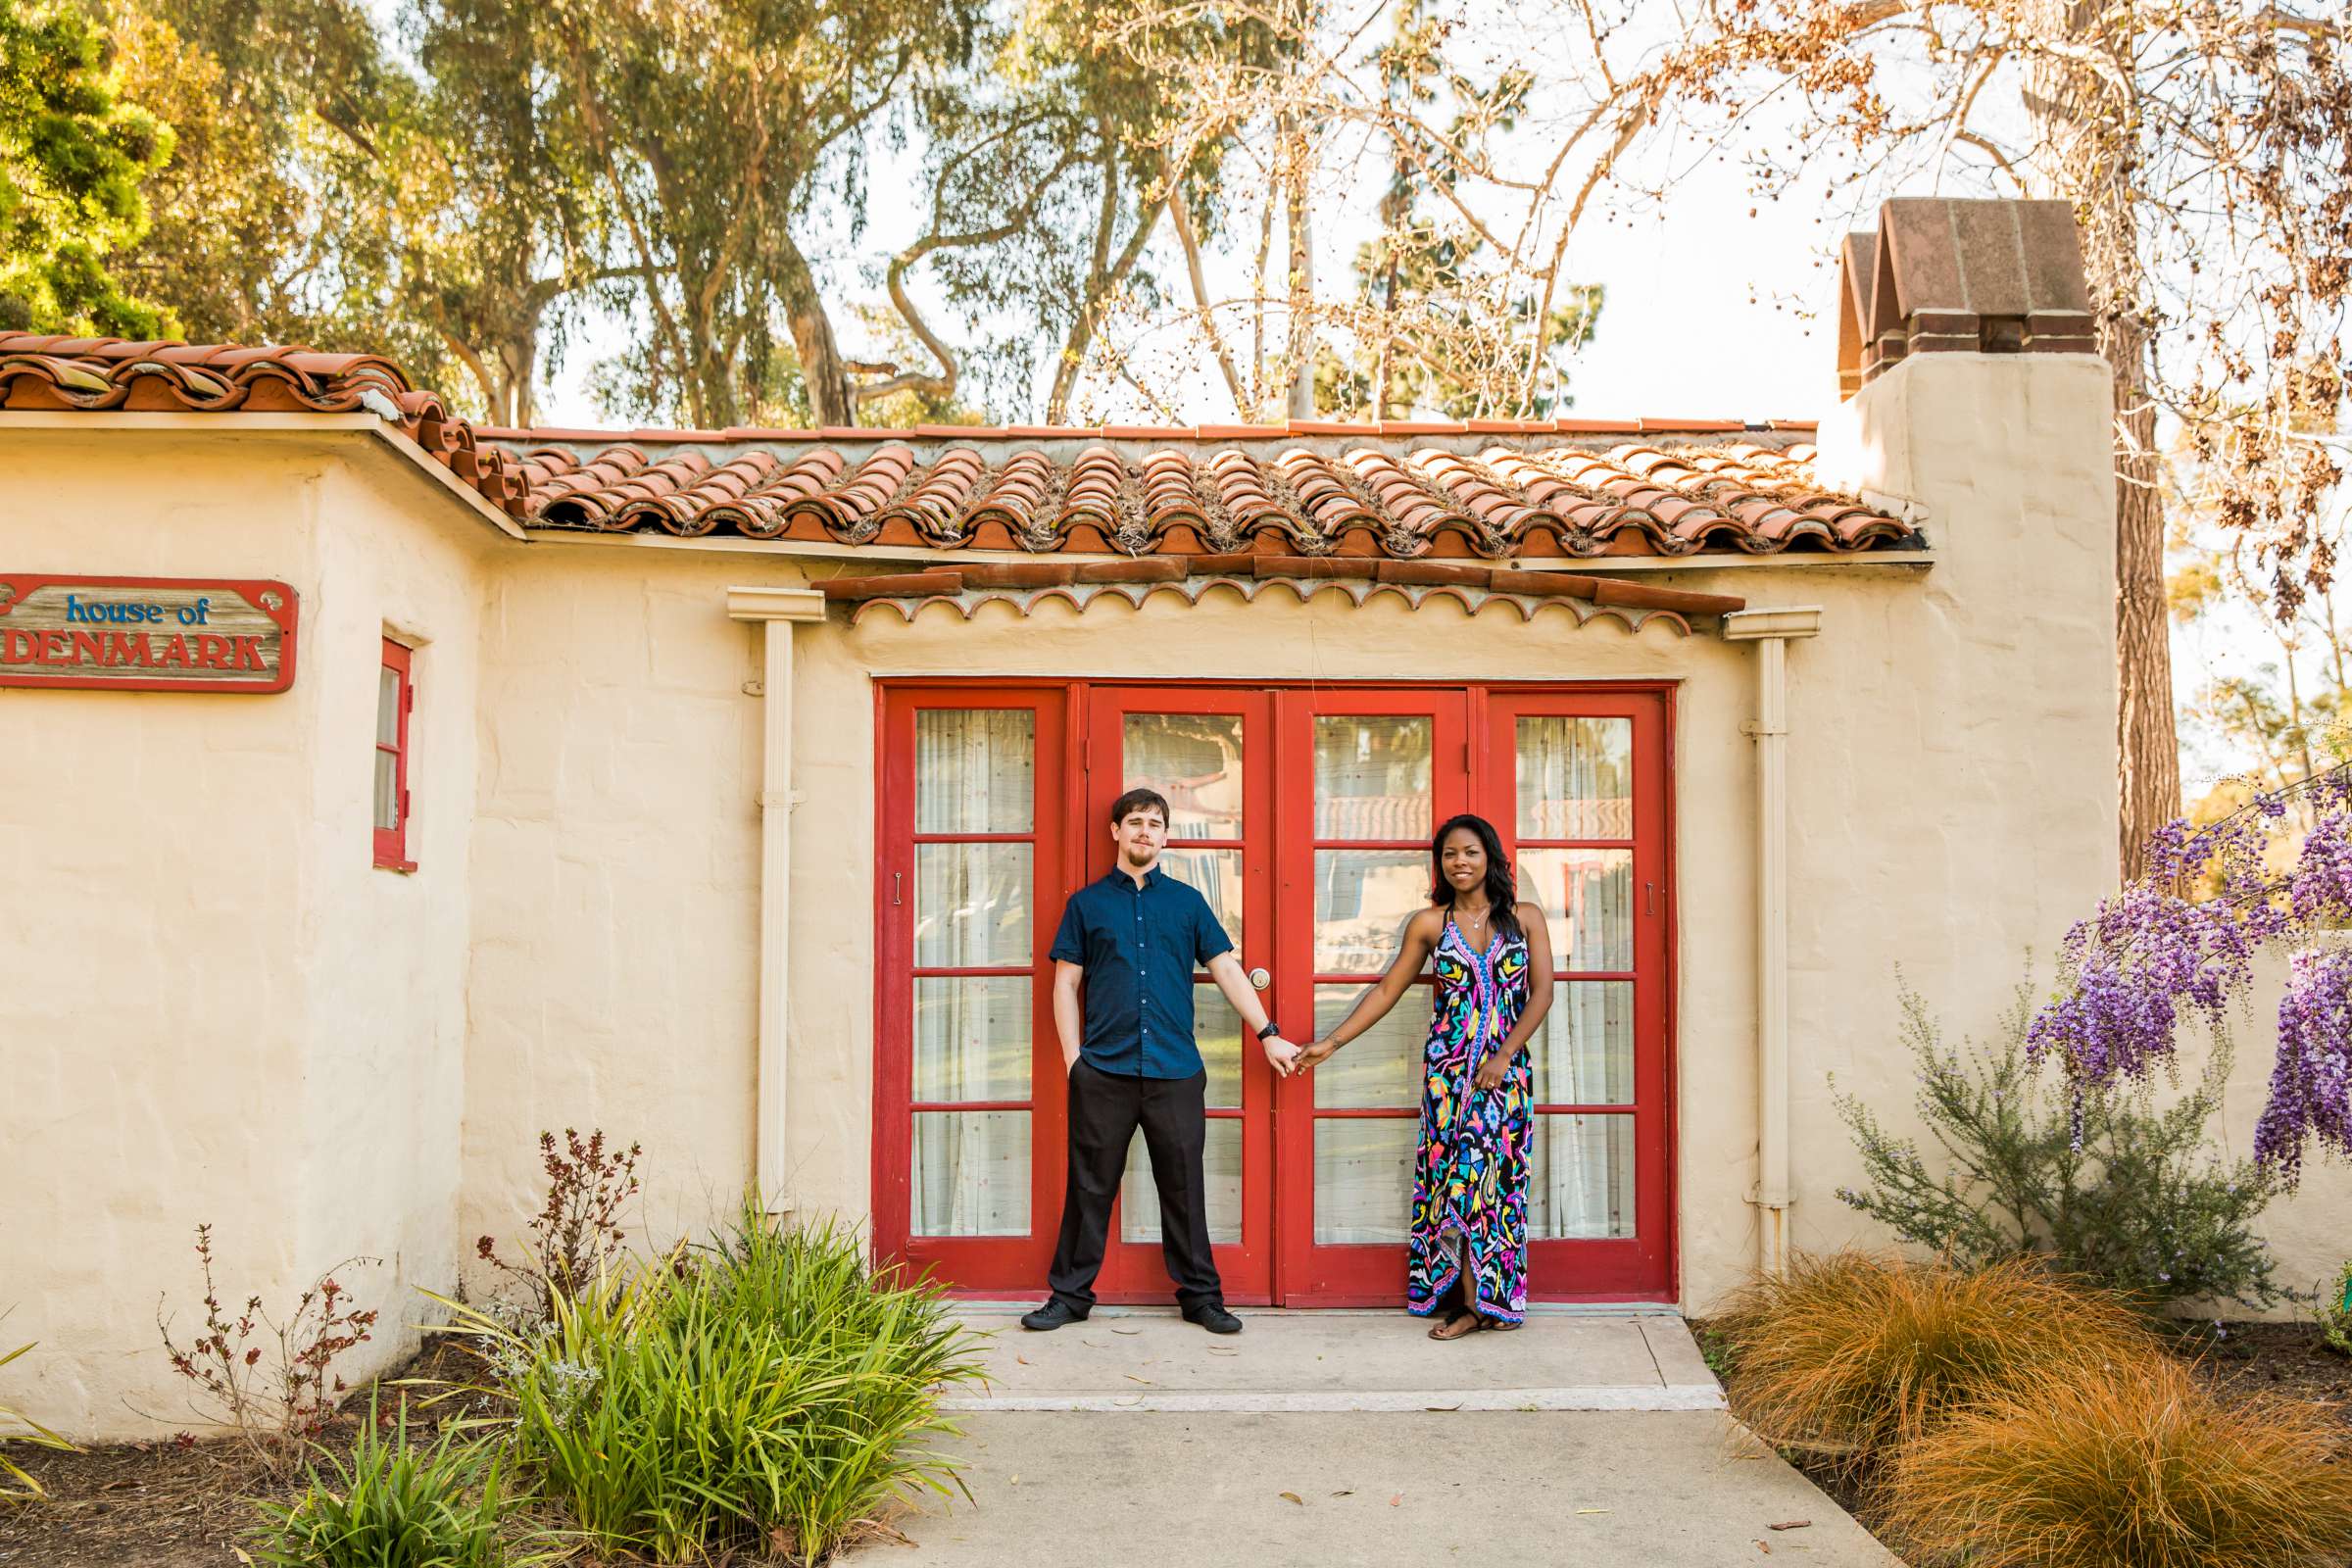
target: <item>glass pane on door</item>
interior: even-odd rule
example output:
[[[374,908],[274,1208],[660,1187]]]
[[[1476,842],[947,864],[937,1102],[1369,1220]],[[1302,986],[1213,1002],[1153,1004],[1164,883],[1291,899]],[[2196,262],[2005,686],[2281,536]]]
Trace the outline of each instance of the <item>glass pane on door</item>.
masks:
[[[998,976],[927,976],[914,979],[912,1099],[918,1102],[1022,1101],[1029,1099],[1034,1050],[1032,1019],[1033,978],[1028,974]]]
[[[1314,721],[1313,761],[1314,836],[1319,840],[1372,841],[1426,838],[1435,829],[1432,814],[1432,720],[1420,715],[1319,715]]]
[[[918,1111],[913,1114],[910,1232],[919,1237],[1026,1236],[1031,1231],[1031,1116],[1028,1110],[984,1110],[980,1111]]]
[[[1320,1117],[1314,1127],[1314,1241],[1316,1245],[1402,1244],[1409,1239],[1412,1179],[1418,1149],[1418,1119],[1380,1117]]]
[[[1535,1117],[1531,1145],[1527,1232],[1530,1241],[1615,1239],[1636,1235],[1636,1123],[1632,1114],[1540,1114]]]
[[[1432,988],[1415,984],[1385,1016],[1310,1072],[1314,1099],[1317,1107],[1360,1107],[1418,1108],[1425,1082],[1425,1050],[1432,1017]],[[1315,989],[1315,1038],[1327,1036],[1347,1018],[1368,984],[1319,984]]]
[[[1516,836],[1520,839],[1631,839],[1634,831],[1632,806],[1632,721],[1626,718],[1533,715],[1517,719]]]
[[[1411,914],[1429,906],[1428,857],[1425,850],[1316,850],[1314,857],[1314,971],[1319,974],[1378,974],[1386,970],[1397,953],[1404,924]]]
[[[1633,966],[1634,908],[1633,851],[1609,849],[1521,849],[1518,861],[1519,893],[1544,910],[1556,969],[1561,972],[1624,972]]]
[[[1233,714],[1147,712],[1124,715],[1122,739],[1122,788],[1146,787],[1157,790],[1170,802],[1170,840],[1229,840],[1244,837],[1243,717]]]
[[[1163,852],[1159,867],[1167,874],[1185,882],[1200,891],[1231,940],[1238,948],[1244,939],[1244,852],[1240,849],[1202,849],[1169,848]]]
[[[1533,1065],[1535,1098],[1538,1104],[1629,1104],[1633,1102],[1635,985],[1629,981],[1563,981],[1555,985],[1555,1001],[1529,1043]]]
[[[1021,834],[1032,830],[1034,807],[1035,714],[1028,709],[929,709],[915,714],[916,833],[924,834]]]

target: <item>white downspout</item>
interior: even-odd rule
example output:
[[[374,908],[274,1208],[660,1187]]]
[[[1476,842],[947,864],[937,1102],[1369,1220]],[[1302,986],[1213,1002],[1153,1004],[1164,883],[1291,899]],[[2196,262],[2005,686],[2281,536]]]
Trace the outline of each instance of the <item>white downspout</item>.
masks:
[[[1723,616],[1723,635],[1728,641],[1756,643],[1756,716],[1740,726],[1756,743],[1756,1042],[1758,1078],[1757,1179],[1752,1200],[1759,1209],[1758,1268],[1767,1275],[1781,1273],[1787,1261],[1790,1194],[1788,1149],[1788,942],[1787,643],[1818,634],[1822,612],[1818,608],[1736,611]]]
[[[790,914],[791,810],[798,798],[792,789],[793,623],[823,619],[826,600],[815,590],[778,587],[729,587],[725,603],[730,618],[763,623],[762,673],[753,690],[762,702],[762,761],[760,797],[761,841],[759,932],[759,1005],[756,1082],[756,1171],[760,1194],[769,1212],[783,1214],[793,1210],[788,1198],[787,1046]]]

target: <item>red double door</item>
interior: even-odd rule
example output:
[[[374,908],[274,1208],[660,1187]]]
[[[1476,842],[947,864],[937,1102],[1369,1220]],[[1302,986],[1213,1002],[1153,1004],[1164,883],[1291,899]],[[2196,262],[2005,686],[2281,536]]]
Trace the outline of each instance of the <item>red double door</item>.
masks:
[[[1430,901],[1430,835],[1446,816],[1472,809],[1494,821],[1516,864],[1521,896],[1544,907],[1559,974],[1552,1010],[1533,1042],[1538,1102],[1530,1185],[1530,1295],[1539,1299],[1671,1299],[1673,1285],[1668,1038],[1667,694],[1657,688],[1147,686],[1115,683],[890,685],[882,694],[875,1212],[878,1247],[970,1295],[1039,1296],[1060,1217],[1066,1125],[1061,1056],[1051,1020],[1049,949],[1066,896],[1112,865],[1107,808],[1123,788],[1149,784],[1172,803],[1166,870],[1199,888],[1225,925],[1274,1020],[1301,1044],[1334,1027],[1392,960],[1404,920]],[[1279,1080],[1205,973],[1194,977],[1199,1043],[1207,1067],[1209,1221],[1229,1301],[1371,1306],[1401,1300],[1431,995],[1426,975],[1383,1022],[1311,1073]],[[1167,1299],[1155,1190],[1140,1136],[1133,1147],[1099,1292],[1107,1300]]]

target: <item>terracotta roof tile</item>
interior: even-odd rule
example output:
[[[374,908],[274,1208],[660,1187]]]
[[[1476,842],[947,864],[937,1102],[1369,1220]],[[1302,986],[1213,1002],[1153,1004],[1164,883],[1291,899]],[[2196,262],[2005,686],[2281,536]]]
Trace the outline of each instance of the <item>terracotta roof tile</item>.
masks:
[[[283,346],[204,345],[0,333],[0,410],[375,413],[496,508],[535,527],[794,539],[821,543],[1232,562],[1317,560],[1339,573],[1386,560],[1498,564],[1560,558],[1918,548],[1911,524],[1820,485],[1800,420],[1759,425],[1706,419],[1393,421],[1377,426],[1309,419],[1275,425],[1050,427],[601,432],[473,428],[382,357]]]
[[[514,469],[527,489],[526,521],[543,527],[658,528],[685,537],[723,528],[754,537],[1040,553],[1481,561],[1635,555],[1767,554],[1792,549],[1844,553],[1920,543],[1908,522],[1820,487],[1805,444],[1583,444],[1537,432],[1400,439],[1347,425],[1350,439],[1200,440],[1155,430],[1146,439],[1054,429],[1023,437],[975,437],[962,429],[953,441],[621,443],[576,450],[547,443],[518,452]]]

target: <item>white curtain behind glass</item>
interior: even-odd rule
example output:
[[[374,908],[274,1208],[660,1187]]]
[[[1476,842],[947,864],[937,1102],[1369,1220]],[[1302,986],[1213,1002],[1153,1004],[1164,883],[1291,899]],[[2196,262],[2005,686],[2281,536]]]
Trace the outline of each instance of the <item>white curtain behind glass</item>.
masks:
[[[1023,710],[921,710],[915,723],[915,828],[920,833],[1025,833],[1032,830],[1035,757],[1034,714]],[[916,963],[924,967],[1026,967],[1034,961],[1033,851],[1027,844],[970,843],[919,846],[916,872]],[[1029,1231],[1030,1115],[1024,1111],[918,1112],[914,1125],[912,1229],[918,1236],[1023,1235]],[[913,1051],[916,1100],[937,1102],[1028,1099],[1031,1024],[1027,976],[929,977],[916,982]]]

